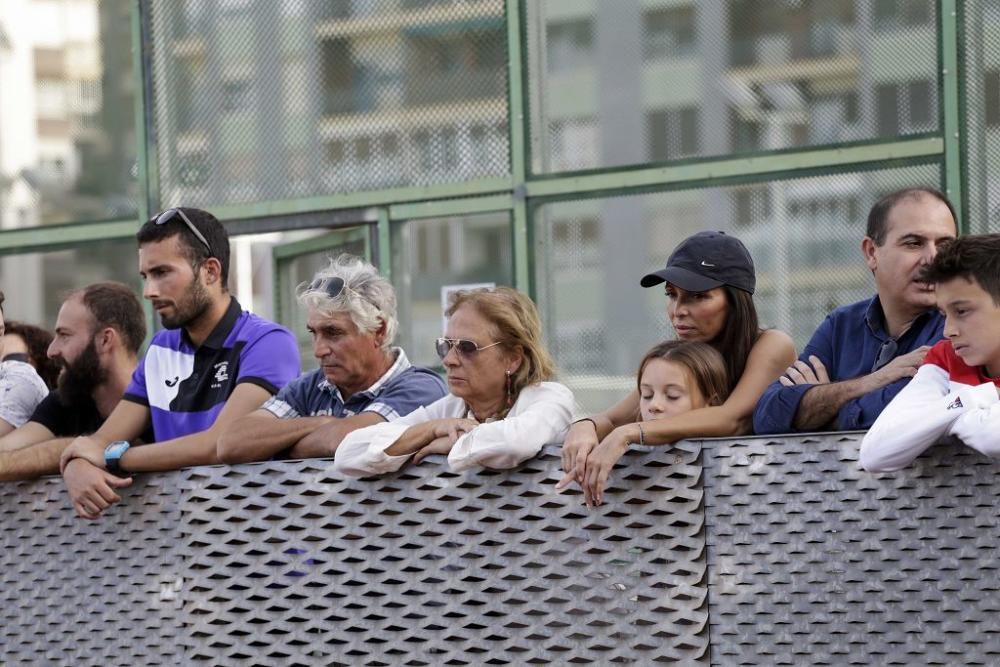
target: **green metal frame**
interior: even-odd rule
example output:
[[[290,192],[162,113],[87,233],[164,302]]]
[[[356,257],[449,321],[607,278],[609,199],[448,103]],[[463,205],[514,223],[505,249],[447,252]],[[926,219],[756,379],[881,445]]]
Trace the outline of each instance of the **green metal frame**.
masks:
[[[938,40],[941,90],[940,131],[929,135],[842,145],[825,145],[742,156],[706,157],[662,164],[645,164],[572,173],[531,174],[530,82],[527,47],[529,0],[504,0],[508,63],[509,143],[510,173],[505,176],[424,187],[410,187],[211,207],[219,219],[231,221],[371,207],[377,215],[377,224],[366,226],[371,253],[384,273],[391,274],[391,226],[420,218],[471,215],[505,211],[510,213],[515,283],[519,287],[533,293],[532,211],[544,203],[568,199],[617,195],[780,178],[804,174],[938,162],[942,165],[943,185],[956,205],[964,228],[966,212],[964,110],[962,4],[959,0],[938,0]],[[136,218],[0,231],[0,255],[63,249],[97,241],[130,238],[159,202],[158,161],[152,112],[151,64],[143,47],[149,21],[147,0],[131,0],[135,102],[139,194]],[[291,244],[275,250],[274,262],[284,261],[294,252],[310,252],[308,245]]]

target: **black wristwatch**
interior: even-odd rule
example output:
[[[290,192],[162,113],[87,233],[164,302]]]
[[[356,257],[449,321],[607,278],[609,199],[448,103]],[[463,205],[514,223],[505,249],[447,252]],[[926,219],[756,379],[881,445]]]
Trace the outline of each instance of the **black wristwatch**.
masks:
[[[119,474],[123,472],[120,467],[120,459],[131,446],[129,441],[121,440],[110,443],[106,448],[104,454],[105,465],[108,471],[114,474]]]

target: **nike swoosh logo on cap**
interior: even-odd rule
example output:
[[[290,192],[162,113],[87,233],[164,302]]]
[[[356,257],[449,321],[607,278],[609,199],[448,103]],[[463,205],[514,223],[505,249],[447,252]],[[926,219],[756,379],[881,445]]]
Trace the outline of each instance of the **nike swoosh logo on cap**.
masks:
[[[712,268],[716,268],[716,265],[705,262],[707,261],[702,260],[701,262],[701,266]]]

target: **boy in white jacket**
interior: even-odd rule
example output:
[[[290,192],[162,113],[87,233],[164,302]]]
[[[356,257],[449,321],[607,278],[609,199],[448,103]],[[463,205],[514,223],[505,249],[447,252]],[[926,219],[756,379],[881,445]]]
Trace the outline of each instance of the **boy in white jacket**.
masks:
[[[966,445],[992,457],[1000,458],[1000,282],[1000,233],[964,237],[945,243],[923,274],[929,289],[936,289],[938,307],[945,315],[944,339],[931,349],[912,381],[892,400],[863,439],[860,452],[861,466],[871,472],[894,471],[904,467],[935,442],[947,436],[955,436]]]

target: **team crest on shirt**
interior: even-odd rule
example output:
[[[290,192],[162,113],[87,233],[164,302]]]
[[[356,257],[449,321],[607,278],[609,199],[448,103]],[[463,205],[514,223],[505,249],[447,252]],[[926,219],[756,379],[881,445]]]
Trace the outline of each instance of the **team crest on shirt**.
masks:
[[[222,383],[226,382],[229,379],[228,370],[229,361],[222,361],[214,365],[214,381],[211,388],[218,388],[222,386]]]

